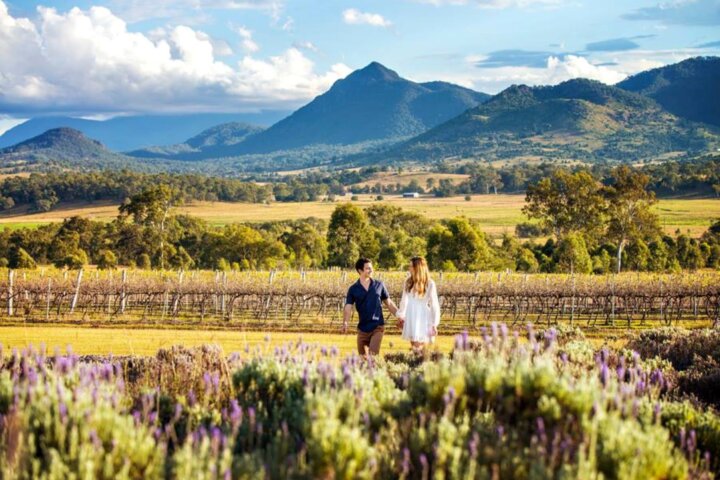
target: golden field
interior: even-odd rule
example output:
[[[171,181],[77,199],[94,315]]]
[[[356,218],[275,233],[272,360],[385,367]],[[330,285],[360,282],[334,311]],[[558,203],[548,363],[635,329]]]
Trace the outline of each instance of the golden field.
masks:
[[[469,202],[462,196],[446,198],[424,197],[409,200],[398,195],[385,195],[382,202],[436,219],[450,218],[463,215],[480,222],[484,231],[492,234],[513,233],[515,225],[527,220],[521,212],[525,199],[524,195],[474,195]],[[199,217],[215,225],[222,225],[235,222],[258,222],[299,219],[308,217],[329,218],[333,210],[339,203],[351,200],[349,195],[334,202],[317,201],[313,202],[258,204],[218,202],[196,202],[176,208],[177,212]],[[667,233],[674,233],[676,229],[698,236],[715,220],[720,218],[720,199],[663,199],[654,208],[660,214],[661,223]],[[118,204],[110,202],[98,202],[90,204],[71,204],[61,205],[50,212],[30,214],[17,208],[0,214],[0,227],[12,228],[29,227],[60,221],[71,216],[77,215],[97,220],[110,220],[118,214]],[[378,203],[374,195],[359,195],[356,204],[365,207]]]

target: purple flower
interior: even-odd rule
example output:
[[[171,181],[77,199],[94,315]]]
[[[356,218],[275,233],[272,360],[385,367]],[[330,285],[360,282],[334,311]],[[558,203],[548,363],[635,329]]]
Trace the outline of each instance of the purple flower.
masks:
[[[407,447],[403,449],[402,471],[402,472],[404,476],[408,475],[410,470],[410,452],[408,448]]]
[[[606,363],[603,362],[600,368],[600,380],[603,387],[607,387],[607,386],[609,379],[609,371]]]
[[[63,423],[67,420],[68,410],[66,405],[64,402],[60,402],[58,406],[58,412]]]
[[[472,458],[476,458],[478,453],[479,436],[477,432],[474,432],[472,437],[469,443],[468,447]]]

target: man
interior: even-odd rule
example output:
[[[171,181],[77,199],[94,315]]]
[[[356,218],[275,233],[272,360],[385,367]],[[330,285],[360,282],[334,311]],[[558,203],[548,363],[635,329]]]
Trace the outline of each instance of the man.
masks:
[[[362,258],[356,262],[355,268],[359,275],[358,281],[351,285],[347,293],[343,322],[343,333],[347,332],[348,323],[352,315],[352,306],[355,305],[359,318],[357,338],[357,345],[359,354],[364,355],[368,354],[375,355],[379,354],[381,344],[384,333],[384,321],[382,307],[383,303],[394,316],[397,311],[397,307],[390,298],[388,291],[383,282],[371,279],[373,268],[370,259]]]

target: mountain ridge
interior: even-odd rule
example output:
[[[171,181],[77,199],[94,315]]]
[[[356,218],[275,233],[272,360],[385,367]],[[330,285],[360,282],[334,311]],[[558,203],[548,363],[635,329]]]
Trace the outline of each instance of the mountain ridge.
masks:
[[[720,67],[720,57],[694,57],[681,62],[641,72],[617,84],[619,88],[641,94],[655,100],[667,110],[676,115],[694,121],[720,126]]]
[[[380,141],[413,136],[474,106],[487,99],[488,95],[444,82],[428,82],[429,86],[404,79],[400,75],[377,62],[372,62],[368,66],[353,72],[345,78],[335,82],[329,90],[262,132],[235,146],[226,149],[225,156],[260,153],[319,145],[347,145],[369,141]]]
[[[493,160],[515,156],[559,158],[594,161],[599,160],[637,160],[672,152],[676,150],[703,151],[718,145],[719,133],[716,129],[673,116],[652,99],[595,81],[584,79],[573,79],[554,86],[529,87],[524,85],[513,85],[482,104],[386,152],[390,159],[421,160],[458,156],[481,157]]]

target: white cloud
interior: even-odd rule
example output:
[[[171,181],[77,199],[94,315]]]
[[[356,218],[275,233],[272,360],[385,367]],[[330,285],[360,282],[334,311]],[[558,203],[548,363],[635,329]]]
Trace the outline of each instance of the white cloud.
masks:
[[[28,118],[15,118],[3,115],[0,115],[0,135],[4,134],[4,133],[12,128],[25,122]]]
[[[254,53],[260,50],[259,45],[253,40],[251,31],[242,25],[241,27],[236,28],[236,31],[241,38],[241,46],[244,52],[249,53]]]
[[[392,26],[392,22],[386,19],[381,14],[362,12],[353,8],[343,10],[343,19],[345,23],[353,25],[368,25],[377,27],[388,28]]]
[[[291,17],[287,17],[284,22],[281,26],[280,28],[284,31],[289,32],[293,30],[294,28],[294,19]]]
[[[468,65],[464,75],[457,75],[458,82],[466,86],[470,81],[476,90],[488,93],[496,93],[513,84],[540,85],[554,85],[573,78],[586,78],[595,80],[608,84],[614,84],[626,78],[629,74],[636,73],[642,70],[659,66],[656,62],[648,61],[639,59],[609,62],[618,64],[612,67],[591,63],[587,58],[573,55],[567,55],[561,58],[553,56],[548,57],[545,67],[539,68],[520,66],[507,66],[495,68],[478,68],[474,66],[485,57],[478,55],[470,55],[465,60]]]
[[[75,8],[63,14],[52,8],[39,8],[37,21],[11,17],[5,4],[0,0],[0,110],[17,116],[34,111],[77,113],[178,111],[247,111],[262,108],[294,108],[326,90],[334,81],[347,75],[351,70],[343,64],[334,65],[326,72],[316,72],[313,62],[295,47],[267,59],[256,58],[249,54],[233,65],[217,60],[222,51],[207,34],[186,26],[155,30],[150,35],[128,31],[126,23],[105,7],[93,7],[86,11]]]
[[[293,43],[293,47],[294,47],[301,50],[306,50],[314,52],[318,52],[319,50],[317,46],[313,43],[309,41],[298,41]]]

